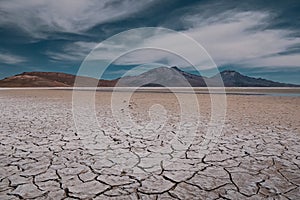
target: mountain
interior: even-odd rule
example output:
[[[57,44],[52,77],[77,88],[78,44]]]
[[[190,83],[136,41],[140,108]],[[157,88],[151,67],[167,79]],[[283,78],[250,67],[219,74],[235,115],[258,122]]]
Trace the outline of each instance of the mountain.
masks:
[[[176,67],[169,68],[165,67],[157,67],[159,68],[152,69],[146,72],[136,76],[124,77],[120,78],[116,86],[138,87],[136,86],[151,87],[159,86],[172,87],[188,87],[192,86],[194,87],[205,86],[204,78],[201,76],[194,75],[183,71]]]
[[[220,75],[224,83],[224,86],[229,87],[293,87],[297,86],[297,85],[282,83],[272,81],[260,78],[256,78],[250,77],[243,75],[238,72],[230,70],[226,70],[224,71],[223,71],[219,74],[212,77],[211,77],[209,81],[216,79],[220,80],[219,79]]]
[[[178,87],[204,87],[208,86],[221,87],[223,86],[228,87],[294,87],[298,85],[281,83],[268,80],[260,78],[256,78],[250,77],[243,75],[238,72],[230,70],[223,71],[210,78],[203,76],[188,73],[176,67],[166,68],[168,67],[160,67],[148,71],[137,76],[125,77],[120,78],[117,86],[135,86],[153,87],[157,86]],[[220,82],[221,77],[224,83]]]
[[[243,75],[238,72],[230,70],[223,71],[220,73],[212,77],[206,77],[189,73],[182,70],[177,67],[173,67],[169,68],[165,67],[157,67],[139,75],[122,77],[114,80],[100,80],[93,78],[80,76],[76,77],[75,75],[55,72],[26,72],[0,80],[0,87],[71,87],[74,85],[75,79],[79,80],[81,84],[75,86],[90,87],[97,85],[99,87],[111,87],[116,86],[125,87],[155,87],[159,86],[170,87],[206,87],[206,83],[210,86],[224,86],[218,82],[222,78],[225,87],[231,87],[299,87],[299,85],[288,84],[276,82],[260,78],[254,78]]]
[[[68,74],[64,73],[54,72],[25,72],[21,74],[20,74],[0,80],[0,87],[72,87],[74,84],[76,77],[75,75]],[[94,78],[79,76],[77,76],[77,80],[79,80],[81,84],[79,85],[83,87],[86,86],[93,86],[98,85],[96,86],[112,87],[116,84],[117,80],[99,80]]]

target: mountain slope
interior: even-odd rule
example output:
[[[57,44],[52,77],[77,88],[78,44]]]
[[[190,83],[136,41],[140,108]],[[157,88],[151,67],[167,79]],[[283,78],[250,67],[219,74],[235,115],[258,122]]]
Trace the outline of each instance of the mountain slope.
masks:
[[[206,85],[206,81],[207,77],[202,76],[189,73],[182,70],[175,66],[174,67],[170,67],[173,69],[177,71],[183,76],[185,77],[188,82],[189,82],[192,87],[205,87]]]

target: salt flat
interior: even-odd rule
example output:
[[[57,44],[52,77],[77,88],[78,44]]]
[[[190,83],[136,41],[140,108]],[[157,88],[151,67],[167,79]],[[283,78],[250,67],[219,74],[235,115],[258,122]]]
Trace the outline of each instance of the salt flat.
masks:
[[[191,122],[184,122],[181,128],[187,134],[177,138],[180,143],[173,142],[172,138],[180,134],[177,127],[182,121],[181,107],[173,93],[150,93],[144,92],[134,93],[129,101],[124,101],[122,106],[114,104],[112,111],[111,91],[100,91],[95,93],[95,111],[98,128],[87,120],[92,114],[83,109],[85,100],[89,102],[88,91],[78,91],[78,96],[82,97],[82,113],[74,113],[74,104],[72,108],[72,90],[27,90],[0,90],[1,117],[0,122],[0,199],[150,199],[299,199],[300,189],[300,97],[252,95],[226,95],[226,115],[221,135],[217,138],[210,138],[211,148],[203,144],[211,117],[212,102],[209,94],[196,94],[200,111],[199,122],[193,121],[194,116],[185,116]],[[139,126],[133,128],[124,124],[118,124],[118,116],[130,119]],[[180,94],[183,100],[188,103],[192,94]],[[193,109],[187,105],[186,109]],[[124,110],[124,105],[129,109]]]

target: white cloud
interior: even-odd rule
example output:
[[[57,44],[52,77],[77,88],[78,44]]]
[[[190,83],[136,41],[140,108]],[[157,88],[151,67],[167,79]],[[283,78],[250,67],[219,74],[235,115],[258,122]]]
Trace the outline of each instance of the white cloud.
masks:
[[[292,31],[280,29],[266,30],[258,27],[268,24],[270,19],[268,13],[254,12],[244,12],[242,13],[227,13],[212,17],[214,19],[202,19],[195,15],[193,20],[189,19],[190,28],[181,32],[194,39],[205,48],[217,65],[236,64],[242,64],[246,66],[253,67],[261,66],[268,67],[281,66],[300,67],[300,54],[281,56],[276,54],[284,52],[290,47],[300,43],[300,38],[290,38]],[[168,33],[146,38],[143,45],[154,46],[169,47],[177,52],[182,52],[178,55],[184,55],[203,69],[211,67],[211,63],[204,51],[194,52],[194,44],[187,41],[178,34]],[[127,61],[139,63],[148,62],[153,62],[165,58],[172,65],[187,66],[178,61],[178,57],[168,56],[158,52],[150,54],[148,52],[137,56],[129,56]],[[195,24],[190,24],[192,20]],[[126,57],[124,61],[126,64]]]
[[[288,30],[278,29],[267,30],[258,28],[269,23],[270,18],[268,13],[256,12],[228,13],[228,12],[213,17],[204,19],[197,15],[193,16],[183,17],[182,19],[189,28],[181,32],[194,39],[206,49],[213,59],[218,65],[231,64],[243,64],[250,67],[261,66],[267,67],[281,66],[300,67],[300,54],[281,56],[277,55],[278,53],[285,52],[289,47],[300,43],[300,39],[287,37],[293,32]],[[137,34],[126,35],[113,41],[107,42],[94,52],[90,59],[101,60],[111,60],[116,59],[121,53],[125,53],[129,49],[144,47],[166,47],[165,49],[173,50],[181,55],[186,55],[187,58],[203,68],[209,68],[213,66],[205,52],[206,51],[194,52],[195,43],[191,43],[188,39],[184,39],[181,34],[157,30],[153,32],[141,29]],[[152,63],[164,60],[170,65],[175,65],[184,67],[189,65],[179,57],[160,50],[144,50],[133,52],[117,60],[115,64],[137,64]],[[66,55],[60,55],[62,59],[83,59],[97,43],[76,42],[63,48]]]
[[[170,65],[185,66],[189,66],[191,65],[179,56],[183,56],[192,60],[198,59],[200,55],[193,52],[194,49],[187,50],[181,47],[185,45],[190,48],[189,43],[195,46],[195,43],[180,33],[176,33],[175,31],[167,31],[160,29],[143,28],[137,30],[134,32],[130,31],[125,34],[118,35],[102,43],[89,55],[88,59],[94,61],[94,60],[105,61],[111,61],[115,60],[113,64],[128,65],[137,65],[147,63],[151,63],[162,62]],[[55,53],[55,57],[75,59],[82,61],[89,52],[92,48],[86,48],[87,46],[91,47],[95,45],[95,43],[76,42],[70,45],[65,46],[63,50],[65,53],[61,55]],[[209,58],[204,51],[200,48],[202,59],[209,63]],[[54,55],[47,53],[52,57]]]
[[[17,27],[21,29],[34,37],[39,38],[47,37],[51,32],[59,32],[82,33],[86,30],[96,25],[116,20],[134,13],[148,6],[154,2],[151,0],[146,2],[142,1],[125,0],[121,1],[115,0],[103,0],[99,1],[95,0],[86,0],[82,1],[72,0],[62,0],[58,1],[48,0],[27,0],[25,1],[13,0],[7,1],[0,1],[0,25],[5,25]]]
[[[19,64],[24,62],[28,60],[27,59],[23,57],[16,55],[5,52],[0,52],[0,63],[11,64]]]
[[[279,67],[290,67],[288,66],[295,67],[299,67],[300,65],[300,54],[295,54],[293,55],[280,55],[267,57],[263,58],[259,58],[255,60],[254,60],[250,63],[255,66],[265,66],[274,67],[272,66]]]
[[[214,59],[219,65],[231,63],[239,64],[240,63],[269,66],[300,66],[300,57],[298,54],[298,59],[295,58],[286,60],[282,57],[274,56],[274,54],[280,53],[286,51],[289,47],[300,43],[300,38],[291,38],[287,37],[293,32],[287,30],[277,29],[270,30],[258,29],[256,28],[265,24],[265,23],[269,23],[269,18],[267,13],[253,12],[246,12],[244,13],[239,13],[232,15],[231,20],[226,19],[226,21],[220,20],[215,20],[215,22],[211,24],[206,24],[197,28],[192,28],[184,32],[194,38],[205,47]],[[290,56],[284,57],[289,58]]]
[[[67,45],[62,48],[63,53],[61,53],[61,50],[56,52],[52,51],[48,51],[44,53],[51,59],[57,61],[82,61],[97,44],[98,43],[92,42],[85,42],[79,41]]]

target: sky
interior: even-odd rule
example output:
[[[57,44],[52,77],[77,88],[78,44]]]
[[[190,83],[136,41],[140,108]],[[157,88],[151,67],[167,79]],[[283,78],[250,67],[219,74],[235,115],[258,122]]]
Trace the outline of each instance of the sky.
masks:
[[[170,29],[184,34],[196,41],[206,50],[217,66],[220,71],[228,69],[235,70],[248,76],[259,77],[281,82],[300,84],[300,1],[294,0],[263,1],[259,0],[238,1],[232,0],[144,0],[87,0],[83,1],[65,0],[56,1],[52,0],[0,0],[0,79],[27,71],[52,71],[76,74],[85,57],[100,43],[119,33],[136,28],[149,27],[158,27]],[[187,71],[193,72],[193,68],[183,63],[177,58],[161,51],[144,50],[139,52],[132,53],[113,63],[102,78],[111,79],[119,77],[127,70],[139,65],[150,63],[158,63],[171,66],[175,65]],[[162,34],[144,38],[147,33],[137,40],[144,45],[148,42],[178,46],[183,51],[189,53],[192,47],[171,35]],[[103,61],[112,59],[119,54],[111,45],[106,51],[102,51],[96,67],[104,67]],[[200,66],[205,65],[199,57],[196,64]]]

